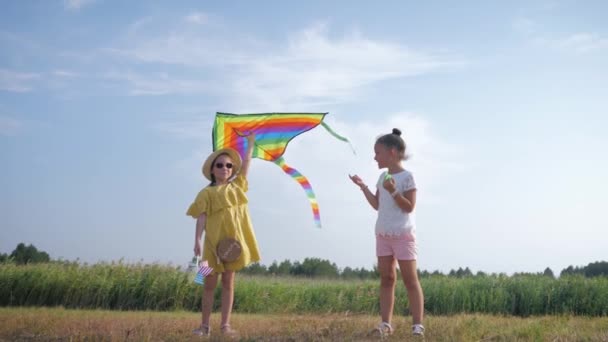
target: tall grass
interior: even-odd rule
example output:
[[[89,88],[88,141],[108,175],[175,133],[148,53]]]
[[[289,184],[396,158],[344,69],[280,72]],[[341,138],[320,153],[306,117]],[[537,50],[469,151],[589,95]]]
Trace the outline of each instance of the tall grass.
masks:
[[[68,308],[93,308],[119,310],[200,310],[201,287],[193,283],[191,274],[178,267],[154,264],[124,264],[120,263],[87,265],[67,264],[39,264],[18,266],[10,263],[0,264],[0,306],[62,306]],[[523,276],[488,275],[459,278],[437,275],[421,278],[425,299],[425,309],[429,314],[446,315],[461,313],[484,313],[522,316],[556,314],[567,314],[597,316],[608,316],[608,277],[585,278],[581,276],[562,277],[558,279],[543,276],[527,275]],[[358,281],[236,276],[234,312],[249,313],[323,313],[349,312],[374,315],[378,313],[378,281]],[[396,291],[396,311],[407,315],[408,302],[404,286],[400,282]],[[221,292],[219,287],[216,291],[216,306],[219,305]]]
[[[62,306],[70,308],[93,308],[127,310],[137,309],[158,310],[190,309],[201,301],[189,275],[178,268],[160,265],[95,264],[91,266],[73,264],[40,264],[19,266],[14,264],[0,264],[0,305],[23,306]]]
[[[422,279],[422,284],[425,296],[425,307],[430,313],[437,314],[468,313],[476,312],[481,313],[504,314],[522,316],[556,314],[566,314],[600,316],[608,316],[608,277],[585,278],[581,276],[570,276],[557,279],[539,275],[525,275],[509,277],[502,275],[497,276],[479,276],[460,278],[441,276]]]

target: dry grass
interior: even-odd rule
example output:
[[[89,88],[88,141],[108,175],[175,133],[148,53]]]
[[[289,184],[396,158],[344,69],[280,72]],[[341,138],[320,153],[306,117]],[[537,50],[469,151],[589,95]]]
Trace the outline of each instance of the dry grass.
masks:
[[[213,335],[209,338],[194,337],[190,331],[199,324],[200,314],[186,312],[125,312],[115,311],[69,310],[58,308],[0,308],[0,341],[201,341],[225,341],[219,333],[219,316],[215,313],[212,318]],[[608,341],[608,317],[547,316],[526,318],[480,315],[455,315],[451,316],[430,316],[425,319],[427,331],[424,341]],[[315,315],[256,315],[234,314],[232,324],[240,332],[240,341],[372,341],[380,339],[367,333],[378,323],[378,317],[341,314]],[[394,325],[397,331],[387,341],[420,341],[424,339],[412,337],[409,332],[409,317],[395,317]]]

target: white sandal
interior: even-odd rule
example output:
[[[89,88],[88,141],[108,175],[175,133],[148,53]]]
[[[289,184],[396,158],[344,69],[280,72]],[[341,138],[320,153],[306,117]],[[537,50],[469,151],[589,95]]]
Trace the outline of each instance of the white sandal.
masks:
[[[425,329],[423,325],[421,324],[414,324],[412,327],[412,334],[418,336],[424,336],[424,331]]]
[[[379,334],[381,338],[385,338],[392,334],[394,330],[390,323],[385,322],[381,322],[376,328],[372,330],[371,334]]]
[[[197,335],[198,336],[203,336],[205,337],[210,336],[211,329],[209,325],[201,324],[202,325],[198,328],[193,330],[193,334]]]
[[[239,336],[238,332],[235,330],[231,328],[230,324],[225,324],[221,326],[221,331],[224,336],[235,338]]]

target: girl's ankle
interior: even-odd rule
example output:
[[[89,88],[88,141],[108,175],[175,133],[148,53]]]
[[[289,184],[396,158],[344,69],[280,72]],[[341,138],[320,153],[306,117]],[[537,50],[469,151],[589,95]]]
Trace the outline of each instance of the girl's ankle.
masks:
[[[226,324],[222,324],[220,329],[223,335],[235,336],[238,334],[236,330],[232,329],[231,325],[228,323],[224,323]]]

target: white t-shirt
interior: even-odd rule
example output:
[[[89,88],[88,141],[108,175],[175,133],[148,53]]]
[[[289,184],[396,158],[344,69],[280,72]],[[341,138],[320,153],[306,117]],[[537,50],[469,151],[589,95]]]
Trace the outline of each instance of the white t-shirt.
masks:
[[[407,233],[414,233],[415,229],[415,222],[413,213],[408,213],[399,208],[396,202],[389,192],[382,186],[386,172],[381,174],[376,185],[379,194],[378,215],[375,228],[376,235],[393,236],[398,236]],[[395,182],[397,191],[402,194],[407,191],[413,189],[417,189],[411,172],[405,170],[391,175]]]

